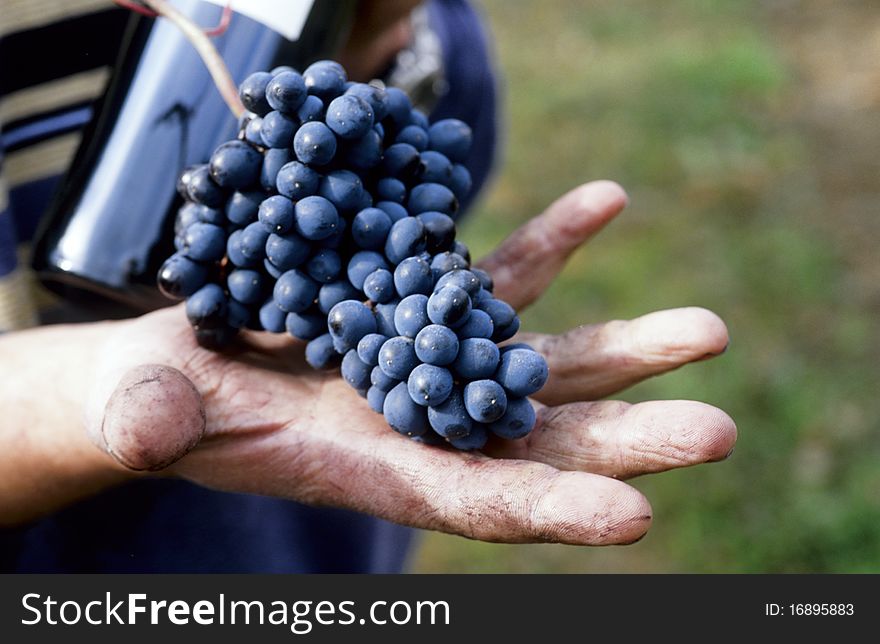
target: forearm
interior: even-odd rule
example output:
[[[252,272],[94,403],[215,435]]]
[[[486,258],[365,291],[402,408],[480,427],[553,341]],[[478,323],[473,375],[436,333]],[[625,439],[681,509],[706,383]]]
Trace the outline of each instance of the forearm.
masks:
[[[87,437],[84,411],[86,398],[94,376],[96,348],[112,322],[70,326],[56,326],[0,336],[0,364],[2,368],[0,393],[0,526],[10,526],[28,521],[124,480],[128,474],[107,455],[94,446]]]

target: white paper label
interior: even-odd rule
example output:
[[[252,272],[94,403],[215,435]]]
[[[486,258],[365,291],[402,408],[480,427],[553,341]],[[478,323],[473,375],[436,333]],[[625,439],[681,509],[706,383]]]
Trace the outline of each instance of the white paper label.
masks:
[[[224,8],[229,3],[233,10],[262,23],[280,34],[289,40],[296,41],[300,36],[315,0],[206,0],[206,1]]]

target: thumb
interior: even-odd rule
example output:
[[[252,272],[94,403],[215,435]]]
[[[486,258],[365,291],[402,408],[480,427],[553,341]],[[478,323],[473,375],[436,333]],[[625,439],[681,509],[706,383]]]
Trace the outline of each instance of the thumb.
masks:
[[[123,466],[136,471],[154,471],[163,469],[183,457],[199,443],[205,431],[206,419],[202,398],[191,381],[178,370],[164,365],[148,364],[135,367],[126,371],[106,403],[97,441]]]

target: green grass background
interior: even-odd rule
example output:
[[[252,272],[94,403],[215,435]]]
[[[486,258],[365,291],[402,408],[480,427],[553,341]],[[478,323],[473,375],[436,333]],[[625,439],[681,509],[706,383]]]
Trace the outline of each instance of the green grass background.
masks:
[[[494,32],[498,63],[503,72],[507,138],[499,173],[461,233],[478,257],[564,191],[591,178],[613,178],[627,187],[632,203],[624,214],[574,257],[546,296],[524,314],[524,327],[557,332],[582,323],[633,317],[662,308],[699,304],[718,312],[728,323],[732,343],[726,355],[642,384],[621,395],[626,400],[681,398],[702,400],[723,408],[736,420],[741,438],[729,461],[634,480],[654,505],[654,527],[645,539],[631,547],[594,549],[550,545],[504,546],[427,533],[410,567],[415,571],[880,572],[880,405],[878,401],[878,237],[877,135],[880,131],[876,41],[879,13],[872,2],[760,2],[756,0],[580,1],[487,0],[483,5]]]

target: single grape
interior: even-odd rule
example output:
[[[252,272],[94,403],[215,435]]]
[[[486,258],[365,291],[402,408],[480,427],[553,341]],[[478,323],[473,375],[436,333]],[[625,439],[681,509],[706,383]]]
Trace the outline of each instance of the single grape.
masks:
[[[317,194],[320,181],[320,175],[312,169],[298,161],[290,161],[279,169],[276,176],[275,187],[280,194],[295,201]]]
[[[188,227],[194,223],[202,220],[199,216],[199,209],[214,210],[193,202],[186,202],[178,211],[175,220],[175,229],[174,231],[176,236],[182,236]],[[216,223],[214,222],[204,222],[207,223]]]
[[[248,260],[249,264],[258,264],[261,260],[265,258],[265,251],[267,242],[270,235],[266,230],[264,225],[259,222],[253,222],[242,229],[240,237],[239,246],[241,254]]]
[[[192,169],[189,174],[189,179],[186,185],[187,191],[187,197],[191,200],[211,208],[218,208],[222,207],[226,199],[225,191],[210,177],[210,170],[208,165],[201,165]]]
[[[352,285],[359,290],[363,290],[364,283],[368,275],[379,269],[389,269],[388,265],[385,259],[381,254],[374,251],[365,250],[356,252],[351,258],[347,267],[347,276]]]
[[[226,295],[221,287],[216,284],[209,283],[202,287],[187,299],[185,307],[188,320],[195,329],[216,329],[225,326],[228,308]]]
[[[452,367],[457,374],[464,378],[474,380],[491,378],[499,366],[500,354],[497,345],[489,339],[481,338],[469,338],[461,341],[459,350]]]
[[[257,259],[246,256],[242,253],[241,245],[243,230],[235,230],[228,237],[226,245],[226,254],[229,261],[232,265],[241,268],[245,268],[252,267],[258,263]]]
[[[415,338],[422,329],[429,324],[429,320],[427,312],[428,297],[421,294],[414,294],[402,299],[398,305],[394,314],[394,326],[398,334],[410,338]]]
[[[384,211],[390,217],[392,224],[409,216],[405,208],[401,204],[390,201],[380,201],[375,204],[375,207]]]
[[[230,272],[227,278],[227,285],[230,295],[241,303],[253,305],[262,301],[264,284],[262,275],[258,272],[254,270],[244,269],[239,269]]]
[[[451,252],[444,252],[434,256],[431,261],[432,273],[436,281],[443,275],[457,269],[467,269],[469,266],[468,262],[459,254]]]
[[[459,206],[458,201],[453,192],[447,187],[439,183],[422,183],[412,188],[407,201],[407,210],[414,215],[429,211],[436,211],[450,215],[454,215],[457,211]]]
[[[295,229],[303,237],[310,240],[323,240],[333,235],[340,225],[340,219],[337,211],[331,202],[320,196],[310,196],[297,201],[295,207]]]
[[[452,253],[457,254],[464,259],[469,266],[471,262],[471,256],[470,252],[468,248],[462,241],[456,240],[453,244]]]
[[[491,319],[488,314],[481,310],[473,308],[470,315],[465,323],[455,329],[459,339],[481,338],[490,339],[494,331],[494,326]]]
[[[410,112],[409,123],[417,125],[423,129],[428,130],[430,122],[426,114],[421,110],[417,108],[413,108]]]
[[[422,166],[418,150],[414,147],[406,143],[394,143],[385,150],[382,163],[382,167],[387,175],[398,179],[404,182],[409,181],[416,178],[420,171]]]
[[[390,337],[397,334],[396,328],[394,324],[394,316],[400,300],[395,299],[387,303],[377,303],[374,308],[376,314],[377,328],[378,332],[382,334]]]
[[[290,199],[280,195],[276,195],[268,198],[262,202],[258,212],[258,219],[268,233],[284,234],[290,231],[293,227],[295,219],[294,204]]]
[[[461,164],[453,164],[451,177],[448,186],[460,202],[470,195],[472,189],[473,183],[471,175],[467,167]]]
[[[380,135],[373,128],[363,136],[349,143],[345,149],[345,160],[348,165],[357,170],[365,171],[375,167],[381,162],[383,153],[382,142]]]
[[[326,333],[308,342],[305,349],[305,357],[308,364],[315,369],[320,370],[331,368],[340,362],[340,355],[335,351],[332,338],[328,333]]]
[[[329,60],[322,60],[314,63],[305,69],[302,75],[308,92],[319,97],[324,101],[329,101],[344,92],[347,80],[345,69],[339,63]]]
[[[473,267],[470,269],[473,274],[477,276],[483,289],[491,293],[494,288],[494,283],[491,277],[487,272],[483,270],[478,268]]]
[[[426,250],[433,255],[437,253],[446,251],[450,249],[454,243],[456,232],[454,220],[446,214],[433,211],[420,213],[417,217],[424,225],[426,232]]]
[[[397,379],[390,377],[382,370],[381,366],[376,365],[371,372],[371,384],[378,389],[385,392],[389,391],[401,381]]]
[[[263,158],[261,154],[249,144],[242,141],[234,140],[223,143],[216,149],[211,157],[209,166],[212,179],[220,186],[235,190],[243,190],[255,184],[260,174]]]
[[[321,99],[313,95],[309,95],[305,100],[297,112],[297,117],[301,123],[306,123],[312,121],[319,121],[323,119],[324,113],[324,104]]]
[[[474,420],[480,423],[494,422],[503,416],[507,407],[507,397],[505,391],[499,383],[493,380],[484,379],[474,381],[467,384],[464,389],[464,401],[467,412]]]
[[[352,300],[360,297],[360,292],[352,286],[346,278],[320,286],[318,297],[318,307],[321,312],[327,315],[335,305],[345,300]]]
[[[432,324],[421,329],[415,338],[415,349],[417,357],[423,362],[431,365],[440,366],[448,365],[454,362],[459,353],[459,341],[454,331],[442,325]]]
[[[453,386],[453,378],[448,370],[434,365],[426,364],[420,364],[413,369],[407,381],[407,387],[412,400],[421,406],[435,406],[444,402],[451,393]]]
[[[494,331],[492,339],[496,342],[502,342],[513,337],[518,332],[520,325],[519,316],[513,318],[510,324],[503,327],[496,327]]]
[[[383,248],[392,224],[391,219],[385,211],[378,208],[371,207],[360,211],[354,218],[352,224],[352,236],[356,244],[361,248],[371,250],[377,250]]]
[[[272,79],[272,75],[266,72],[261,71],[250,74],[241,84],[239,88],[239,95],[246,109],[260,116],[267,114],[272,108],[266,99],[266,89],[269,83]]]
[[[272,191],[276,189],[277,180],[277,176],[281,169],[293,159],[290,148],[271,148],[265,152],[260,175],[260,184],[265,191]]]
[[[328,105],[325,117],[326,125],[335,133],[343,139],[357,139],[366,135],[372,127],[374,116],[371,106],[363,99],[358,96],[345,94],[332,100]]]
[[[297,111],[302,105],[306,98],[307,92],[303,77],[295,71],[282,71],[274,76],[267,85],[265,90],[267,102],[273,109],[289,115],[295,115]]]
[[[282,149],[289,148],[294,140],[295,134],[297,134],[297,121],[284,113],[277,111],[271,111],[263,117],[260,130],[260,134],[263,140],[268,147]]]
[[[220,260],[224,255],[227,238],[223,229],[215,225],[197,222],[188,227],[183,236],[183,254],[193,260],[207,262]]]
[[[457,286],[447,285],[430,296],[427,306],[427,314],[432,323],[453,327],[466,322],[470,314],[472,305],[467,292]]]
[[[306,263],[306,271],[312,279],[320,283],[325,284],[332,282],[338,278],[342,269],[342,261],[339,255],[336,251],[329,249],[318,249]]]
[[[300,266],[307,259],[310,249],[309,243],[304,239],[294,232],[290,232],[285,235],[269,234],[265,246],[265,253],[268,260],[279,270],[283,272]]]
[[[427,131],[417,125],[409,125],[400,130],[395,139],[395,143],[406,143],[413,146],[417,151],[422,152],[426,150],[428,145],[429,140]]]
[[[302,312],[308,309],[317,296],[319,285],[307,275],[298,269],[294,269],[284,272],[276,282],[273,291],[273,296],[278,307],[285,312]]]
[[[484,311],[492,318],[493,324],[496,330],[506,327],[511,324],[516,317],[516,313],[514,309],[504,301],[493,298],[480,303],[479,308]]]
[[[388,339],[382,346],[379,353],[379,366],[385,375],[391,378],[402,381],[408,378],[413,369],[417,366],[418,362],[414,349],[414,341],[409,338],[399,336]]]
[[[383,407],[383,413],[388,424],[397,432],[411,437],[424,435],[430,428],[425,407],[416,404],[410,397],[406,383],[401,382],[390,391],[386,396]]]
[[[386,392],[372,385],[367,392],[367,400],[369,405],[372,410],[378,413],[382,413],[385,399],[386,397]]]
[[[429,263],[420,257],[409,257],[400,262],[394,271],[394,286],[399,296],[404,297],[414,294],[430,295],[433,281],[431,269]]]
[[[279,308],[275,302],[274,298],[270,297],[260,308],[258,316],[260,323],[265,330],[274,333],[279,333],[284,332],[287,313]]]
[[[163,294],[172,299],[181,299],[190,296],[202,287],[207,280],[208,272],[207,267],[180,254],[175,254],[168,258],[163,264],[158,273],[158,285]]]
[[[252,191],[242,192],[237,192],[233,193],[225,205],[225,211],[227,219],[233,224],[240,226],[244,226],[257,220],[258,212],[259,207],[264,197],[261,193]]]
[[[359,358],[356,350],[352,349],[347,352],[343,358],[341,368],[341,373],[344,380],[353,388],[358,391],[365,391],[370,388],[370,377],[371,367],[365,363]]]
[[[389,109],[388,100],[385,90],[372,84],[362,83],[353,83],[345,90],[345,95],[356,96],[364,100],[370,107],[374,115],[374,120],[377,124],[384,119],[388,114]]]
[[[377,333],[371,333],[366,335],[358,342],[357,349],[358,354],[361,360],[367,364],[374,367],[378,365],[379,356],[379,352],[382,346],[388,339],[387,337]]]
[[[191,181],[193,174],[198,168],[202,167],[202,164],[193,164],[185,167],[178,177],[176,184],[176,189],[180,197],[184,199],[190,199],[188,194],[189,190],[189,185]]]
[[[387,87],[385,91],[389,117],[393,123],[398,128],[402,128],[409,124],[410,118],[411,103],[409,98],[404,90],[394,87]]]
[[[380,268],[374,271],[367,276],[364,281],[363,288],[364,293],[372,302],[387,302],[395,297],[395,293],[393,276],[388,270]]]
[[[437,281],[434,287],[434,292],[438,292],[447,285],[455,286],[462,289],[470,296],[474,296],[481,288],[481,284],[479,279],[472,271],[465,269],[456,269],[441,276]]]
[[[446,156],[439,152],[428,150],[421,152],[420,157],[423,165],[423,169],[419,180],[424,183],[437,183],[449,187],[452,182],[453,165]]]
[[[502,438],[513,440],[522,438],[529,434],[535,425],[536,415],[534,408],[528,399],[509,397],[506,413],[497,420],[488,425],[489,430],[494,434]]]
[[[468,158],[473,138],[471,128],[465,123],[457,119],[443,119],[432,124],[428,129],[430,149],[442,153],[451,161],[457,163],[462,163]]]
[[[290,335],[298,339],[308,341],[316,338],[327,331],[326,318],[322,315],[311,313],[288,313],[285,319],[285,328]]]
[[[447,439],[462,438],[470,433],[474,424],[467,412],[464,403],[462,392],[459,388],[454,388],[446,400],[442,404],[428,408],[428,419],[431,426],[439,435]]]
[[[368,334],[376,332],[376,322],[372,312],[367,306],[357,300],[346,300],[335,305],[328,314],[328,323],[329,331],[335,342],[337,347],[342,347],[344,351],[356,348],[361,339]]]
[[[389,201],[400,204],[404,204],[407,193],[406,185],[401,181],[393,177],[382,177],[376,184],[376,195],[379,201]]]
[[[293,146],[296,156],[301,162],[312,165],[326,165],[331,161],[336,153],[337,147],[336,137],[333,133],[325,124],[318,121],[310,121],[303,124],[296,132],[293,138]]]
[[[363,183],[358,175],[348,170],[333,170],[325,175],[319,185],[318,194],[328,200],[340,211],[355,211],[363,201],[365,192]]]
[[[427,241],[425,228],[421,221],[413,217],[406,217],[393,223],[385,244],[385,256],[394,264],[398,264],[408,257],[416,256],[425,249]]]
[[[244,139],[251,144],[263,148],[268,147],[262,137],[261,131],[262,127],[262,117],[252,114],[252,118],[247,123],[244,129]]]
[[[466,436],[459,438],[450,438],[449,443],[457,449],[464,451],[478,450],[483,448],[486,444],[489,437],[489,433],[485,426],[475,422],[470,433]]]
[[[526,397],[540,390],[546,382],[549,374],[546,360],[537,352],[526,349],[514,349],[503,353],[495,377],[500,384],[515,397]]]

